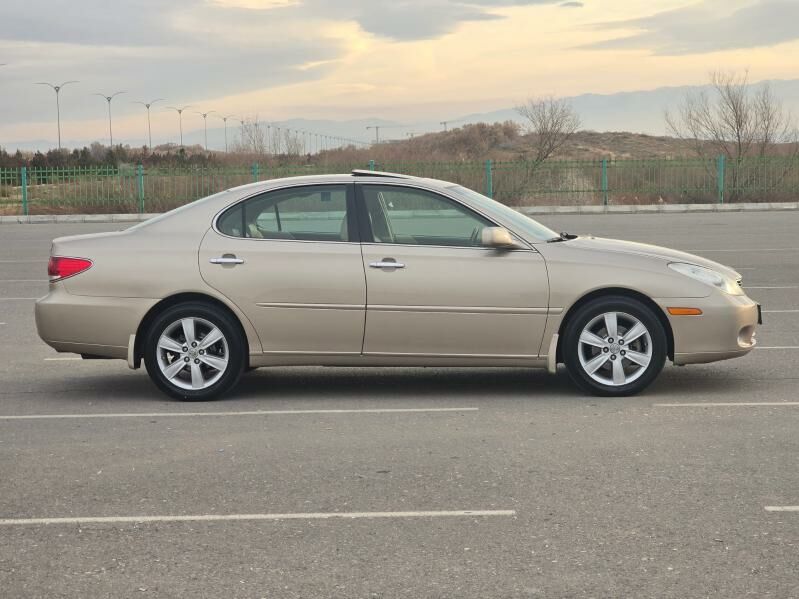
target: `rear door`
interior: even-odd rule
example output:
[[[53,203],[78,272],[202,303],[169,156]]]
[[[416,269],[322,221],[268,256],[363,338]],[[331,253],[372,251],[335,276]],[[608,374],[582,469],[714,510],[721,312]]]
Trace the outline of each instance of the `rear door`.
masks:
[[[534,249],[501,250],[481,247],[482,228],[495,225],[454,200],[433,192],[408,186],[358,183],[359,217],[367,226],[363,234],[363,253],[367,282],[367,303],[364,355],[422,356],[458,358],[495,358],[509,360],[522,360],[539,355],[548,309],[548,278],[543,258]]]
[[[354,203],[352,184],[297,186],[269,192],[245,200],[223,212],[201,243],[199,259],[202,276],[208,283],[233,301],[246,314],[257,330],[266,353],[335,355],[360,354],[363,340],[365,301],[365,279],[357,230],[351,208]]]

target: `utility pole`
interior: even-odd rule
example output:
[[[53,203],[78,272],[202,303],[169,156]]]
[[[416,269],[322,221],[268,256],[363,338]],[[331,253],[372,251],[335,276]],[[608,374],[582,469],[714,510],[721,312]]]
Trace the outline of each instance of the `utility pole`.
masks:
[[[369,130],[374,129],[375,131],[375,143],[379,145],[379,131],[381,127],[376,125],[374,126],[367,126],[366,129]]]
[[[102,93],[98,93],[92,94],[103,97],[107,101],[108,107],[109,128],[109,132],[110,146],[113,151],[113,141],[112,124],[111,107],[111,103],[112,99],[118,95],[125,93],[125,91],[117,91],[110,95],[106,95]]]
[[[179,120],[180,142],[180,147],[183,148],[183,143],[182,120],[182,112],[191,107],[190,104],[179,108],[177,107],[167,107],[167,109],[173,110],[177,112],[179,116]]]
[[[59,97],[61,89],[66,85],[74,83],[78,83],[78,81],[66,81],[62,83],[57,85],[51,83],[45,82],[41,82],[35,83],[41,85],[46,85],[50,87],[54,90],[56,95],[57,113],[58,146],[59,151],[61,148],[61,140],[60,117],[60,104]]]
[[[445,133],[448,129],[448,124],[452,121],[443,121],[439,123],[443,126]]]
[[[133,103],[142,104],[146,109],[147,113],[148,135],[149,145],[149,149],[152,153],[152,137],[151,133],[150,110],[151,106],[160,101],[165,100],[162,98],[157,98],[149,102],[137,101]]]

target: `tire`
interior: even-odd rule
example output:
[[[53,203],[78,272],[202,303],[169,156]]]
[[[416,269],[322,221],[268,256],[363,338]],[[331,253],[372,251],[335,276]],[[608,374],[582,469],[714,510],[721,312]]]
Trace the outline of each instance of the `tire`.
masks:
[[[618,296],[596,298],[580,308],[569,318],[564,333],[563,358],[571,379],[582,391],[599,396],[627,396],[639,393],[653,382],[664,366],[667,353],[667,338],[662,323],[649,307],[635,299]],[[635,338],[629,343],[623,338],[628,333]],[[616,328],[616,337],[611,336],[614,320]]]
[[[238,381],[245,367],[247,346],[238,323],[225,312],[203,302],[187,302],[167,308],[155,318],[146,335],[144,347],[144,362],[150,378],[161,391],[174,398],[189,401],[203,401],[217,398],[234,387]]]

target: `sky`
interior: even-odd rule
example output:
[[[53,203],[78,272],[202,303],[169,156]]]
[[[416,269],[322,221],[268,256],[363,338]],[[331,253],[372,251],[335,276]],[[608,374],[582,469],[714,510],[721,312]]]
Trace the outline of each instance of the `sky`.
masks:
[[[147,141],[144,107],[133,102],[164,98],[151,111],[155,139],[177,138],[177,115],[165,107],[192,105],[184,114],[184,130],[202,129],[202,117],[194,112],[218,111],[209,117],[209,127],[222,125],[216,115],[239,115],[273,121],[295,118],[340,120],[378,118],[408,122],[442,120],[514,106],[531,96],[601,94],[705,83],[710,70],[749,70],[752,80],[798,78],[799,66],[799,0],[121,0],[1,0],[0,11],[0,77],[0,143],[37,139],[56,140],[55,93],[40,83],[78,80],[61,91],[62,138],[108,140],[107,102],[95,93],[125,92],[112,101],[115,140],[140,146]]]

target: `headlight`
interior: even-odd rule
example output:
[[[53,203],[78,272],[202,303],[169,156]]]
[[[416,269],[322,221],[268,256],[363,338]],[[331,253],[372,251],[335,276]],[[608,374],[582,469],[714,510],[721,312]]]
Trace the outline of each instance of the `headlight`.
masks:
[[[668,265],[672,270],[698,281],[717,288],[726,293],[732,295],[743,295],[743,291],[738,283],[734,280],[711,269],[688,263],[669,263]]]

